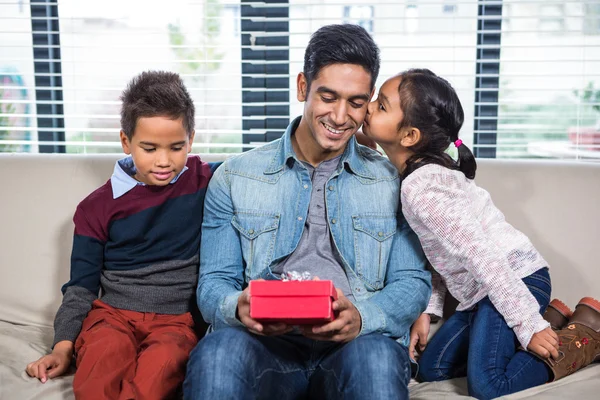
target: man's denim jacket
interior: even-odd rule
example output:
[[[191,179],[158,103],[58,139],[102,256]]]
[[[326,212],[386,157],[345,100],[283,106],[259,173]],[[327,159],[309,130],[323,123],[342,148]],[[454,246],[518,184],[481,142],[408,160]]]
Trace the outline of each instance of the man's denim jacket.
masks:
[[[226,160],[211,178],[205,200],[204,221],[202,227],[200,274],[197,292],[197,301],[204,318],[216,329],[231,326],[243,326],[236,316],[238,297],[251,279],[277,279],[272,273],[272,267],[286,258],[296,249],[305,227],[312,187],[309,172],[296,157],[290,139],[299,122],[299,117],[288,127],[283,137],[264,146]],[[338,167],[326,184],[327,221],[335,246],[341,257],[362,322],[361,335],[377,332],[400,340],[404,345],[408,344],[410,326],[427,306],[431,288],[431,275],[426,269],[426,259],[418,239],[401,214],[398,172],[392,164],[375,151],[360,145],[352,138],[345,149]]]

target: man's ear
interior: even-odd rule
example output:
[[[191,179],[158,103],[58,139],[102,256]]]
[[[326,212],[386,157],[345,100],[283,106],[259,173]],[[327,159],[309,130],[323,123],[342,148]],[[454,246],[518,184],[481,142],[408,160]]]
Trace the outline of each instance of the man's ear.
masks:
[[[421,141],[421,133],[419,129],[414,127],[403,128],[402,137],[400,143],[402,146],[408,148],[414,146]]]
[[[123,130],[121,130],[120,133],[120,140],[122,147],[123,150],[125,154],[131,154],[130,143],[128,138],[127,137],[127,136]]]
[[[297,100],[301,102],[302,102],[306,101],[307,95],[307,81],[305,75],[301,72],[300,72],[297,77]]]

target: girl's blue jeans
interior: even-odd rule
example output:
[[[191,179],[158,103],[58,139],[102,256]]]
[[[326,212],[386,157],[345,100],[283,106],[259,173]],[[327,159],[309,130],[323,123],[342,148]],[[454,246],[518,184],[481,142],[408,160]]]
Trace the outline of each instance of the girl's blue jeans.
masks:
[[[441,327],[428,344],[419,361],[419,378],[424,381],[438,381],[467,376],[469,395],[481,399],[490,399],[523,390],[546,383],[550,376],[547,365],[531,354],[519,349],[519,343],[513,331],[506,323],[503,317],[486,297],[469,310],[454,313]],[[541,314],[545,311],[550,301],[551,283],[548,268],[542,268],[522,280],[539,303]]]

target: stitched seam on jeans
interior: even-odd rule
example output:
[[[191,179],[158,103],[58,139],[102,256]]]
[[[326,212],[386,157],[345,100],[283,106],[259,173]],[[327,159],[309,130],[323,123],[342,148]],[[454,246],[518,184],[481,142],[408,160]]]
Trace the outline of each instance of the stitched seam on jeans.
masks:
[[[510,380],[514,379],[514,377],[518,375],[522,370],[529,367],[534,359],[535,356],[531,355],[531,357],[529,361],[521,366],[521,368],[517,371],[510,377],[507,376],[507,379]]]
[[[325,372],[333,374],[334,377],[336,381],[336,386],[339,393],[343,393],[344,391],[340,381],[335,372],[333,369],[327,369],[322,366],[323,365],[318,365],[317,369],[318,368]]]
[[[549,301],[550,299],[550,295],[543,290],[533,286],[528,286],[528,288],[530,291],[534,291],[539,293],[543,295],[545,299]]]
[[[488,330],[497,333],[494,339],[494,344],[492,353],[492,357],[488,358],[488,360],[492,363],[494,364],[490,367],[495,369],[497,365],[498,353],[498,349],[500,346],[500,335],[499,331],[504,323],[504,319],[498,319],[496,326],[492,326],[492,327],[493,328]],[[488,343],[492,343],[491,339],[490,341],[489,339]]]
[[[523,279],[530,277],[547,281],[547,283],[550,283],[551,278],[547,266],[536,271]]]
[[[441,360],[445,352],[450,345],[466,328],[470,326],[468,323],[467,325],[463,326],[447,343],[442,350],[436,362],[436,370],[440,377],[442,377],[447,379],[451,379],[451,377],[441,372],[440,367]]]
[[[542,276],[536,275],[535,274],[527,277],[524,279],[534,279],[545,283],[550,286],[551,286],[551,282],[550,279],[548,279]]]
[[[255,382],[255,383],[252,387],[253,390],[255,390],[260,381],[260,380],[266,373],[273,372],[281,374],[295,373],[298,372],[304,372],[304,369],[300,368],[292,370],[286,371],[281,371],[273,368],[269,368],[262,371],[262,373],[256,377]]]

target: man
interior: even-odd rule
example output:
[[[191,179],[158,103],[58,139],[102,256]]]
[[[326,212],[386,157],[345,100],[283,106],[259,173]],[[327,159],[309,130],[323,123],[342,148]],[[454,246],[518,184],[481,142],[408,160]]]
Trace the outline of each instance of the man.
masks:
[[[426,260],[416,237],[399,212],[399,178],[394,167],[375,151],[357,144],[353,137],[363,121],[379,70],[379,50],[367,32],[356,25],[330,25],[320,29],[312,36],[305,53],[304,70],[297,78],[297,99],[305,103],[303,115],[292,122],[281,139],[228,160],[216,172],[209,186],[205,202],[198,301],[203,316],[213,327],[192,353],[184,388],[186,398],[248,398],[289,399],[302,397],[360,399],[408,398],[407,384],[410,378],[410,363],[407,349],[410,325],[426,307],[430,292],[430,275],[425,269]],[[251,319],[248,282],[257,279],[275,279],[289,271],[310,272],[313,277],[332,280],[340,297],[333,304],[337,319],[324,325],[295,328],[280,323],[264,324]]]

